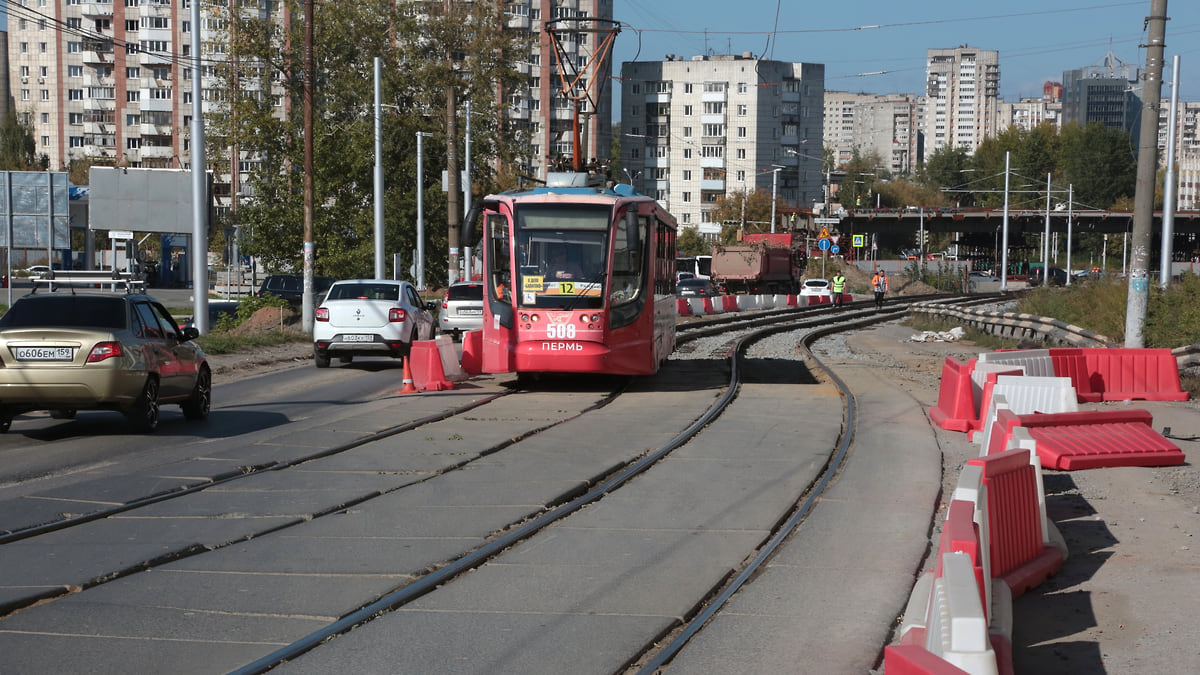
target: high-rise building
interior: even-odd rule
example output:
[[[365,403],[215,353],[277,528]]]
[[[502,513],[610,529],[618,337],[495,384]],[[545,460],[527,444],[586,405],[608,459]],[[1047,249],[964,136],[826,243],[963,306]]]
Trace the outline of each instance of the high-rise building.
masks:
[[[827,91],[824,100],[824,146],[832,151],[835,166],[841,166],[850,161],[855,153],[864,158],[876,157],[881,164],[875,168],[894,175],[906,174],[912,171],[919,156],[921,137],[920,124],[922,105],[918,97],[912,94],[893,94],[883,95]]]
[[[528,31],[538,38],[524,59],[515,63],[516,69],[528,76],[528,86],[521,90],[501,93],[508,107],[509,120],[530,133],[530,166],[523,167],[526,173],[544,178],[547,165],[557,159],[571,157],[574,152],[575,111],[573,103],[563,96],[564,84],[577,96],[590,92],[581,108],[579,117],[581,132],[581,165],[595,159],[603,160],[609,158],[612,138],[612,64],[610,60],[593,61],[597,53],[612,55],[602,44],[604,33],[585,30],[589,28],[604,29],[613,16],[612,0],[512,0],[505,5],[510,30]],[[557,54],[554,42],[544,28],[544,21],[575,18],[597,19],[601,22],[562,23],[564,30],[556,32],[564,54]]]
[[[972,154],[985,138],[993,137],[998,133],[1000,68],[998,51],[978,49],[961,45],[954,49],[927,49],[926,94],[928,98],[924,122],[925,150],[926,156],[946,147],[965,149]]]
[[[622,63],[621,161],[625,174],[620,178],[661,202],[684,225],[696,226],[703,235],[716,236],[722,223],[713,221],[713,209],[718,198],[737,191],[765,190],[774,193],[778,206],[809,207],[823,199],[822,149],[824,65],[761,60],[746,52],[740,55],[694,56],[690,61],[668,57],[666,61]]]
[[[1139,133],[1142,89],[1139,67],[1124,63],[1110,51],[1102,60],[1088,67],[1063,71],[1063,124],[1075,123],[1085,126],[1093,122],[1100,122],[1111,128],[1122,129],[1134,136],[1135,146]]]

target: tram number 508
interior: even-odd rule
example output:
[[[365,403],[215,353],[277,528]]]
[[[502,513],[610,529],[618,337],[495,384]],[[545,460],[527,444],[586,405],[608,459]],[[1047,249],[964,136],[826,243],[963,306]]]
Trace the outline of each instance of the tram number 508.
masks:
[[[576,335],[576,326],[570,322],[563,324],[551,324],[547,326],[547,337],[550,339],[574,339]]]

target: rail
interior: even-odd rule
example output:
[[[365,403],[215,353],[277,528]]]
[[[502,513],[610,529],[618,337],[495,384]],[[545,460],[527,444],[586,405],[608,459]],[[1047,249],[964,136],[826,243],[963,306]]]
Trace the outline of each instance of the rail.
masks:
[[[958,320],[977,330],[998,337],[1014,339],[1029,339],[1059,345],[1073,347],[1116,347],[1116,342],[1109,337],[1054,319],[1031,314],[994,311],[951,306],[935,303],[921,302],[910,306],[910,312]]]

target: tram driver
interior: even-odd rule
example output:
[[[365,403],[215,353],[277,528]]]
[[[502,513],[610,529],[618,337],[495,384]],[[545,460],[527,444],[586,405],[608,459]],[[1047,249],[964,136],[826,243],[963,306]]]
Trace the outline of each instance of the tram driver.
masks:
[[[556,247],[551,250],[549,262],[547,264],[547,278],[551,280],[579,280],[583,278],[583,274],[581,269],[578,264],[568,259],[565,250],[561,247]]]

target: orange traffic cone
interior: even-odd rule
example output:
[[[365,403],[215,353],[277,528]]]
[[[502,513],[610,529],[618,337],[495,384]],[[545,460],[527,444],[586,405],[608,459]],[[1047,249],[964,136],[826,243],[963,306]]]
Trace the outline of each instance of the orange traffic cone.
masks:
[[[415,386],[410,366],[410,358],[406,355],[403,359],[403,388],[396,393],[401,395],[403,394],[420,393],[416,386]]]

